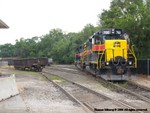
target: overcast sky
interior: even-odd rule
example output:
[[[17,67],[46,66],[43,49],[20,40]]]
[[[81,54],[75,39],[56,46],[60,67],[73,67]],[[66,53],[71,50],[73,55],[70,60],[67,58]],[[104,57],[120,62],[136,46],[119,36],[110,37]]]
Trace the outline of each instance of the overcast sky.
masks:
[[[78,32],[82,30],[86,24],[90,23],[94,25],[95,26],[97,25],[98,19],[97,15],[101,13],[103,9],[109,9],[110,3],[113,0],[0,0],[0,19],[1,19],[11,28],[7,29],[0,29],[0,44],[10,43],[15,44],[15,40],[22,38],[20,37],[27,38],[31,38],[35,36],[41,36],[47,34],[51,29],[58,28],[62,29],[65,33],[72,32]]]

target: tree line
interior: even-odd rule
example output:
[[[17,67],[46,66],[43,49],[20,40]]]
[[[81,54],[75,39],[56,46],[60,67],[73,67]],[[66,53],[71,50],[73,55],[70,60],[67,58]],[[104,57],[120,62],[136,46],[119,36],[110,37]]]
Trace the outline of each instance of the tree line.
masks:
[[[75,32],[65,33],[60,29],[59,28],[50,30],[48,34],[41,36],[32,37],[27,39],[23,38],[18,39],[14,45],[8,43],[3,45],[0,45],[0,57],[20,57],[24,58],[41,57],[48,57],[53,58],[54,62],[61,63],[73,63],[74,61],[74,55],[77,48],[78,47],[88,39],[94,33],[98,31],[103,28],[121,28],[125,30],[130,36],[130,38],[135,46],[134,46],[136,54],[138,59],[145,58],[150,58],[150,29],[149,25],[150,17],[150,0],[112,0],[109,10],[103,10],[103,12],[102,13],[98,15],[98,25],[96,26],[91,25],[93,24],[88,24],[79,32]]]
[[[39,37],[34,37],[26,39],[22,38],[21,37],[18,41],[17,39],[15,45],[9,44],[0,45],[0,57],[17,57],[26,58],[43,57],[47,57],[52,58],[54,62],[59,63],[73,63],[74,61],[74,55],[77,47],[81,44],[88,39],[88,37],[92,35],[96,30],[96,29],[97,28],[90,24],[87,24],[84,29],[80,32],[76,33],[65,33],[60,29],[53,29],[49,31],[49,33]]]

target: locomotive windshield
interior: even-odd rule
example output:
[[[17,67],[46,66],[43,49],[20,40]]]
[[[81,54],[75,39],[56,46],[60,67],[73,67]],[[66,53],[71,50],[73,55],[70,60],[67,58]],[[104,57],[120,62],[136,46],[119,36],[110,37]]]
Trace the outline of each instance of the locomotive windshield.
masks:
[[[105,29],[103,30],[102,30],[98,32],[95,33],[92,38],[93,39],[92,44],[101,44],[105,43],[105,40],[127,40],[128,44],[129,42],[130,44],[129,35],[125,33],[126,34],[123,34],[122,29]]]
[[[105,30],[101,30],[101,33],[104,35],[109,35],[113,34],[120,35],[122,34],[122,29],[103,29]]]
[[[111,40],[116,39],[114,40],[119,39],[125,39],[122,35],[118,35],[114,34],[115,35],[112,34],[110,35],[103,35],[103,40]]]
[[[107,40],[120,39],[124,39],[122,35],[122,29],[104,29],[106,30],[102,30],[102,32],[103,40]]]

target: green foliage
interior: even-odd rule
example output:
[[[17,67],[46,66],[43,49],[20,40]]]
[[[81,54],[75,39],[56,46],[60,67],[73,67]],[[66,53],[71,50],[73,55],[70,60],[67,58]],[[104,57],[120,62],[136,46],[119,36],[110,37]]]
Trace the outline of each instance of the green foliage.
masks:
[[[14,55],[14,46],[11,44],[3,44],[5,45],[0,45],[0,57],[6,56],[4,57],[10,57]]]
[[[30,57],[36,57],[37,55],[37,46],[39,39],[38,37],[34,37],[30,39],[26,39],[22,38],[20,40],[16,40],[16,44],[14,46],[15,50],[14,48],[14,56],[17,56],[25,58]]]
[[[15,56],[24,58],[39,57],[48,57],[53,58],[53,61],[57,63],[73,63],[74,61],[74,56],[76,48],[81,44],[88,39],[90,35],[92,35],[95,31],[95,27],[90,24],[87,24],[81,32],[77,33],[70,33],[66,34],[60,29],[53,29],[47,34],[40,37],[32,37],[31,39],[27,39],[21,38],[18,40],[17,39],[15,45],[8,44],[2,45],[0,47],[1,53],[1,57],[13,57]]]
[[[108,10],[104,10],[102,14],[99,15],[99,22],[102,28],[110,28],[108,27],[115,28],[122,28],[126,30],[130,35],[131,40],[132,40],[135,45],[136,55],[137,53],[138,58],[146,58],[149,56],[150,56],[149,46],[150,30],[149,26],[150,14],[149,16],[150,8],[150,0],[113,0],[111,3],[110,9]],[[146,50],[147,52],[144,51]]]

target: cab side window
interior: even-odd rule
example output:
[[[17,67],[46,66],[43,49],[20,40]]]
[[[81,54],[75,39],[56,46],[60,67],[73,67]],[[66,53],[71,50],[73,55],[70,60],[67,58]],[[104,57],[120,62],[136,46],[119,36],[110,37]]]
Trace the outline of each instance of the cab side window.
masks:
[[[102,44],[102,37],[100,35],[96,35],[98,36],[95,36],[95,44]]]

